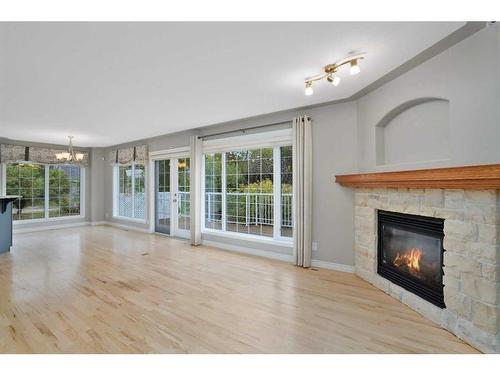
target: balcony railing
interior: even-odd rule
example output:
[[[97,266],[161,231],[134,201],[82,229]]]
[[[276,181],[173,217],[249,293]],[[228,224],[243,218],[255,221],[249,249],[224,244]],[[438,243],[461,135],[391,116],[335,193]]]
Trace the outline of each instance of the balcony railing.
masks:
[[[227,210],[226,208],[227,223],[231,224],[260,225],[273,225],[274,219],[274,195],[270,193],[233,193],[226,193],[226,200]],[[205,192],[206,212],[206,220],[210,222],[221,222],[222,210],[222,193],[212,192]],[[281,226],[291,228],[293,215],[292,208],[292,193],[283,193],[281,201]]]
[[[273,225],[274,221],[274,195],[270,193],[227,193],[226,197],[227,211],[226,209],[227,223],[231,224],[260,225]],[[131,194],[125,194],[121,193],[119,199],[119,211],[121,215],[131,215],[132,211],[132,205],[135,205],[135,215],[144,215],[145,203],[145,195],[142,193],[136,193],[134,201]],[[206,217],[206,221],[211,222],[222,222],[222,193],[210,192],[205,192]],[[293,225],[292,220],[293,215],[292,208],[292,193],[285,193],[281,195],[281,227],[292,228]],[[164,192],[158,194],[158,209],[157,214],[159,219],[170,217],[170,192]],[[186,202],[179,207],[181,215],[189,216],[189,210],[187,206],[190,198],[190,192],[178,192],[178,202]]]
[[[131,217],[134,211],[136,218],[145,218],[145,193],[135,193],[135,197],[131,194],[127,193],[120,193],[118,200],[118,212],[120,216]]]

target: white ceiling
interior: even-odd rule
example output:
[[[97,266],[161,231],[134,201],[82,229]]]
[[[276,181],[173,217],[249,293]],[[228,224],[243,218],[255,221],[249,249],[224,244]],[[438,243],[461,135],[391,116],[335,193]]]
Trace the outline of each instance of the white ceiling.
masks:
[[[332,22],[328,23],[6,23],[0,24],[0,137],[23,140],[64,144],[68,135],[76,135],[75,144],[82,146],[105,146],[246,117],[345,98],[351,95],[395,68],[463,25],[459,23],[426,22],[409,23]],[[325,82],[316,85],[314,96],[306,97],[303,92],[304,78],[319,74],[323,66],[350,54],[366,51],[367,57],[361,64],[361,74],[350,77],[347,69],[341,72],[342,84],[335,88]]]

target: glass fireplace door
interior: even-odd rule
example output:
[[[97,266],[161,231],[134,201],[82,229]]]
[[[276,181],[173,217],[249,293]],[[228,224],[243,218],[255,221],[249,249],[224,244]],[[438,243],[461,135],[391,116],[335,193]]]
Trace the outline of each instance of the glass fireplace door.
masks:
[[[411,292],[442,308],[444,307],[443,280],[443,257],[444,219],[379,210],[378,215],[378,265],[377,270],[378,274]]]

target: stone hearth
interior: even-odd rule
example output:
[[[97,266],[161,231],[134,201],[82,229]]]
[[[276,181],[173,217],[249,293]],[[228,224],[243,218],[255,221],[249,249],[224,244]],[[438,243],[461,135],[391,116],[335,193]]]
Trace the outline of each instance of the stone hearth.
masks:
[[[356,188],[355,193],[355,268],[356,274],[426,317],[445,328],[483,352],[500,353],[500,334],[499,330],[500,306],[500,190],[435,189],[377,188]],[[446,219],[444,223],[444,297],[446,308],[442,309],[428,302],[377,274],[377,209]]]

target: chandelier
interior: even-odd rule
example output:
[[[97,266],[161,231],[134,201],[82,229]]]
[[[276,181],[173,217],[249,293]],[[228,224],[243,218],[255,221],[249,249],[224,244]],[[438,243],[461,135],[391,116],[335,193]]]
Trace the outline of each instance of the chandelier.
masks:
[[[72,142],[73,136],[68,136],[69,140],[68,152],[64,152],[58,153],[55,154],[57,160],[63,161],[71,163],[76,161],[77,162],[82,161],[84,157],[84,153],[75,153]]]
[[[309,96],[313,94],[313,82],[321,80],[325,78],[329,82],[334,86],[339,86],[341,79],[337,74],[339,68],[345,65],[350,64],[350,74],[353,75],[360,73],[359,60],[364,59],[363,53],[359,55],[353,56],[338,61],[338,62],[326,65],[324,68],[324,73],[307,79],[305,81],[305,95]]]

